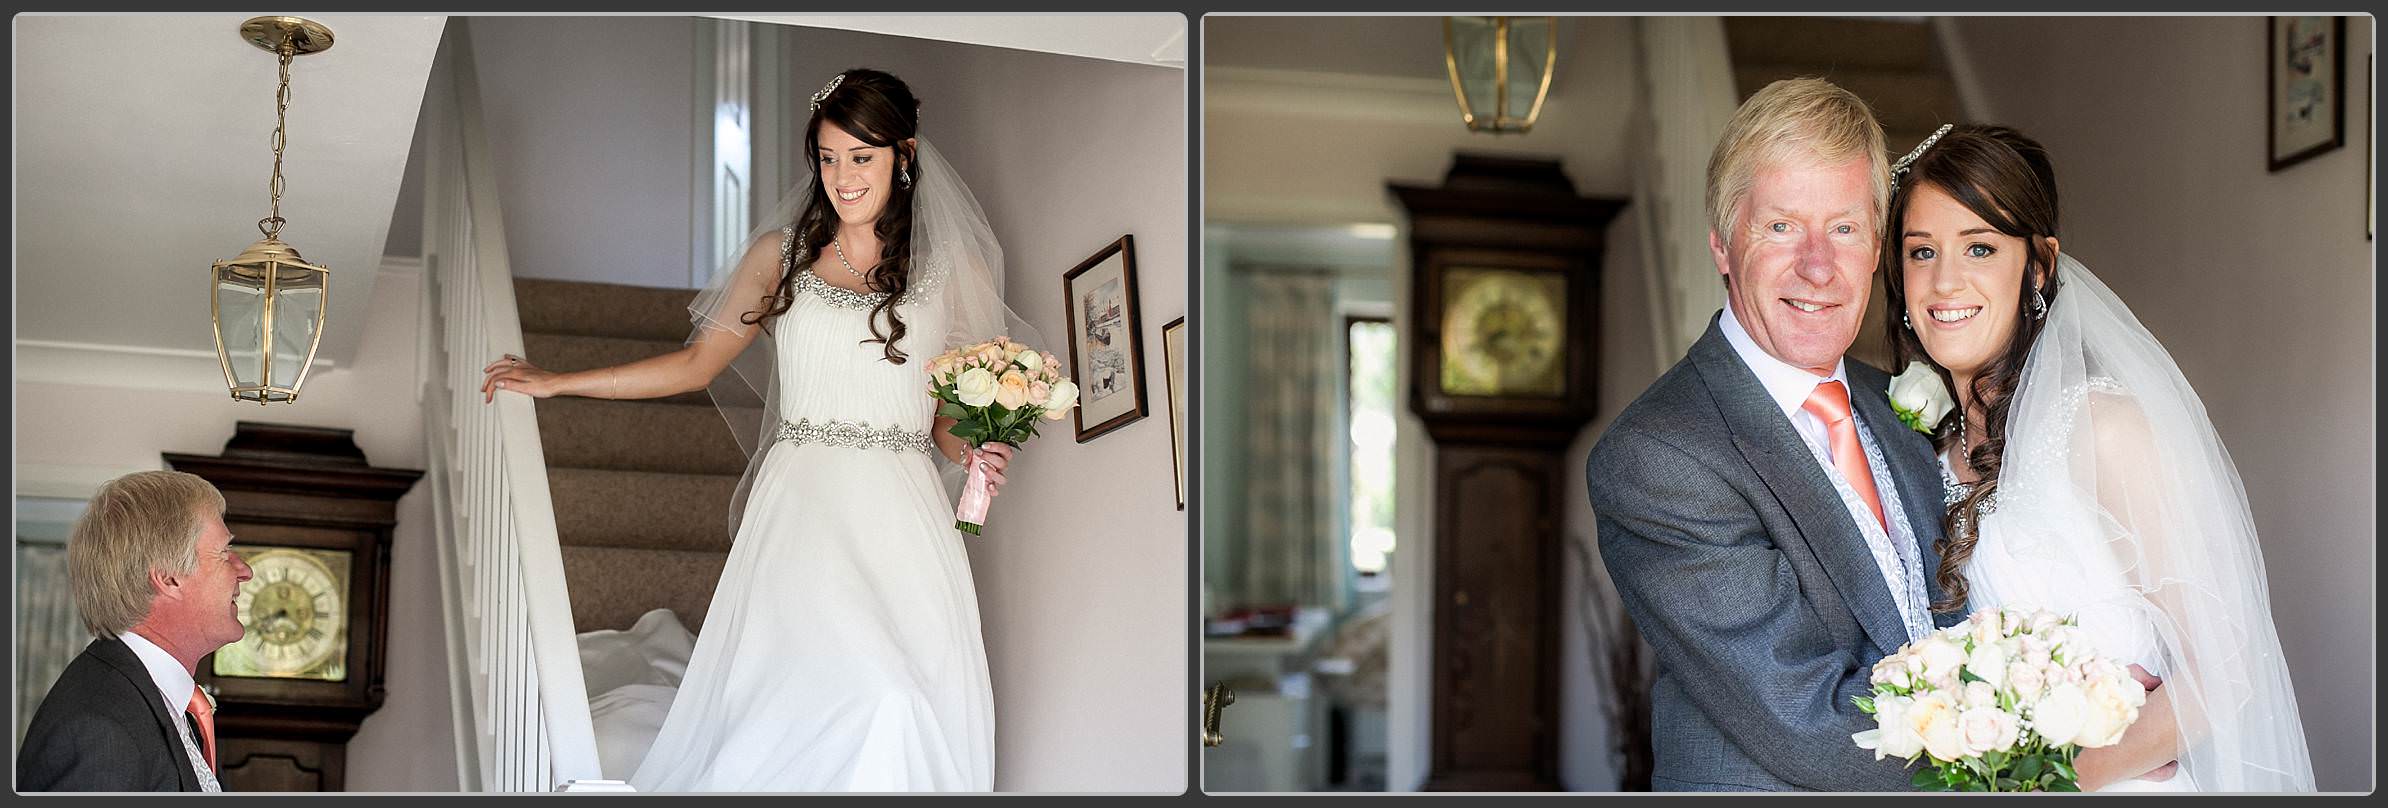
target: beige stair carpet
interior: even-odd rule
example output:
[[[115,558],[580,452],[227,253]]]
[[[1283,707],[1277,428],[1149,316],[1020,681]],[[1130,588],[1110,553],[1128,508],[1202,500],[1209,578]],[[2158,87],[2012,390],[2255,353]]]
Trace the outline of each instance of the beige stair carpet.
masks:
[[[669,608],[692,630],[700,627],[730,547],[726,508],[746,461],[724,420],[704,391],[658,399],[623,401],[567,397],[542,400],[536,406],[576,631],[628,628],[648,609]],[[690,290],[525,279],[515,282],[527,356],[543,369],[569,371],[607,366],[680,349],[690,329],[686,307],[695,294]]]

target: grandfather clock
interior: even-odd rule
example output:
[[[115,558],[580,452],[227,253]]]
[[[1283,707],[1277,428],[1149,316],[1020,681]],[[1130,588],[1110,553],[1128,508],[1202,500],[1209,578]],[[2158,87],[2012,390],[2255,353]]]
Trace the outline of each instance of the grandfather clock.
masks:
[[[165,453],[167,466],[206,478],[224,493],[234,548],[255,571],[240,589],[234,606],[246,631],[242,639],[199,661],[197,679],[216,692],[219,774],[229,791],[342,791],[345,786],[345,747],[364,719],[383,704],[392,535],[396,503],[422,474],[417,470],[371,467],[347,430],[243,422],[219,456]]]
[[[1427,790],[1546,790],[1559,788],[1557,760],[1561,549],[1569,445],[1594,414],[1597,361],[1599,272],[1606,226],[1626,201],[1578,196],[1557,161],[1460,154],[1439,187],[1390,186],[1409,215],[1411,248],[1411,406],[1434,445],[1432,738]]]

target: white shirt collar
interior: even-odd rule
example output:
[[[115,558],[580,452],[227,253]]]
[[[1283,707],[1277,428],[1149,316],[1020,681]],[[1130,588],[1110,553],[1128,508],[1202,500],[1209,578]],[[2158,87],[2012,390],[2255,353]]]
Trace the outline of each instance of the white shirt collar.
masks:
[[[146,638],[130,631],[117,635],[142,662],[156,685],[171,714],[184,712],[188,707],[195,684],[194,675],[169,653]]]
[[[1728,304],[1723,309],[1720,321],[1720,331],[1745,365],[1749,367],[1786,417],[1794,420],[1817,385],[1825,381],[1841,381],[1846,389],[1845,360],[1836,360],[1830,377],[1820,377],[1806,369],[1791,365],[1767,353],[1755,343]]]

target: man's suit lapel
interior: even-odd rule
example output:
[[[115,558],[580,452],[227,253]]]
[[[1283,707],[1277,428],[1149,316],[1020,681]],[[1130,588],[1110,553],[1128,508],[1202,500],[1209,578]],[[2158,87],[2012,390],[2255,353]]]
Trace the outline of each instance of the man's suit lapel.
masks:
[[[179,786],[182,790],[194,792],[204,790],[182,744],[177,723],[181,718],[165,706],[155,681],[137,655],[120,640],[111,637],[95,640],[91,648],[94,656],[131,681],[136,687],[162,735],[162,741],[171,752]]]
[[[1935,603],[1944,596],[1937,579],[1939,553],[1936,548],[1944,515],[1938,459],[1929,440],[1918,440],[1891,409],[1887,398],[1888,376],[1861,363],[1851,362],[1846,366],[1852,383],[1863,387],[1853,391],[1854,408],[1881,445],[1901,502],[1913,531],[1927,595]],[[1932,614],[1935,625],[1949,625],[1963,615]]]
[[[1704,382],[1721,409],[1735,445],[1800,530],[1803,539],[1869,637],[1886,654],[1908,641],[1906,631],[1883,575],[1830,478],[1751,371],[1712,321],[1708,330],[1689,352]]]

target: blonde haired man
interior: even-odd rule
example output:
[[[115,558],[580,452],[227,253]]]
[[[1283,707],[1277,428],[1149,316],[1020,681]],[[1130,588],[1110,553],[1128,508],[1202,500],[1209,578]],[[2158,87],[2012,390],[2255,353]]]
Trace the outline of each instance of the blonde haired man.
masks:
[[[1876,266],[1888,181],[1881,129],[1862,100],[1827,81],[1797,78],[1768,85],[1740,106],[1712,155],[1708,173],[1709,248],[1726,285],[1726,305],[1688,354],[1615,419],[1586,460],[1603,561],[1659,664],[1653,694],[1654,787],[1663,790],[1900,790],[1909,786],[1900,760],[1877,761],[1850,738],[1874,723],[1854,706],[1874,661],[1952,617],[1932,615],[1940,507],[1938,468],[1930,442],[1898,421],[1886,400],[1887,375],[1843,356],[1856,337]]]
[[[195,667],[201,658],[244,635],[233,605],[240,583],[251,578],[251,569],[229,547],[232,537],[222,518],[225,504],[220,492],[201,478],[181,472],[149,471],[126,475],[103,485],[75,526],[67,544],[69,585],[81,616],[96,638],[64,671],[38,708],[17,758],[17,787],[27,791],[218,791],[211,701],[195,686]]]

